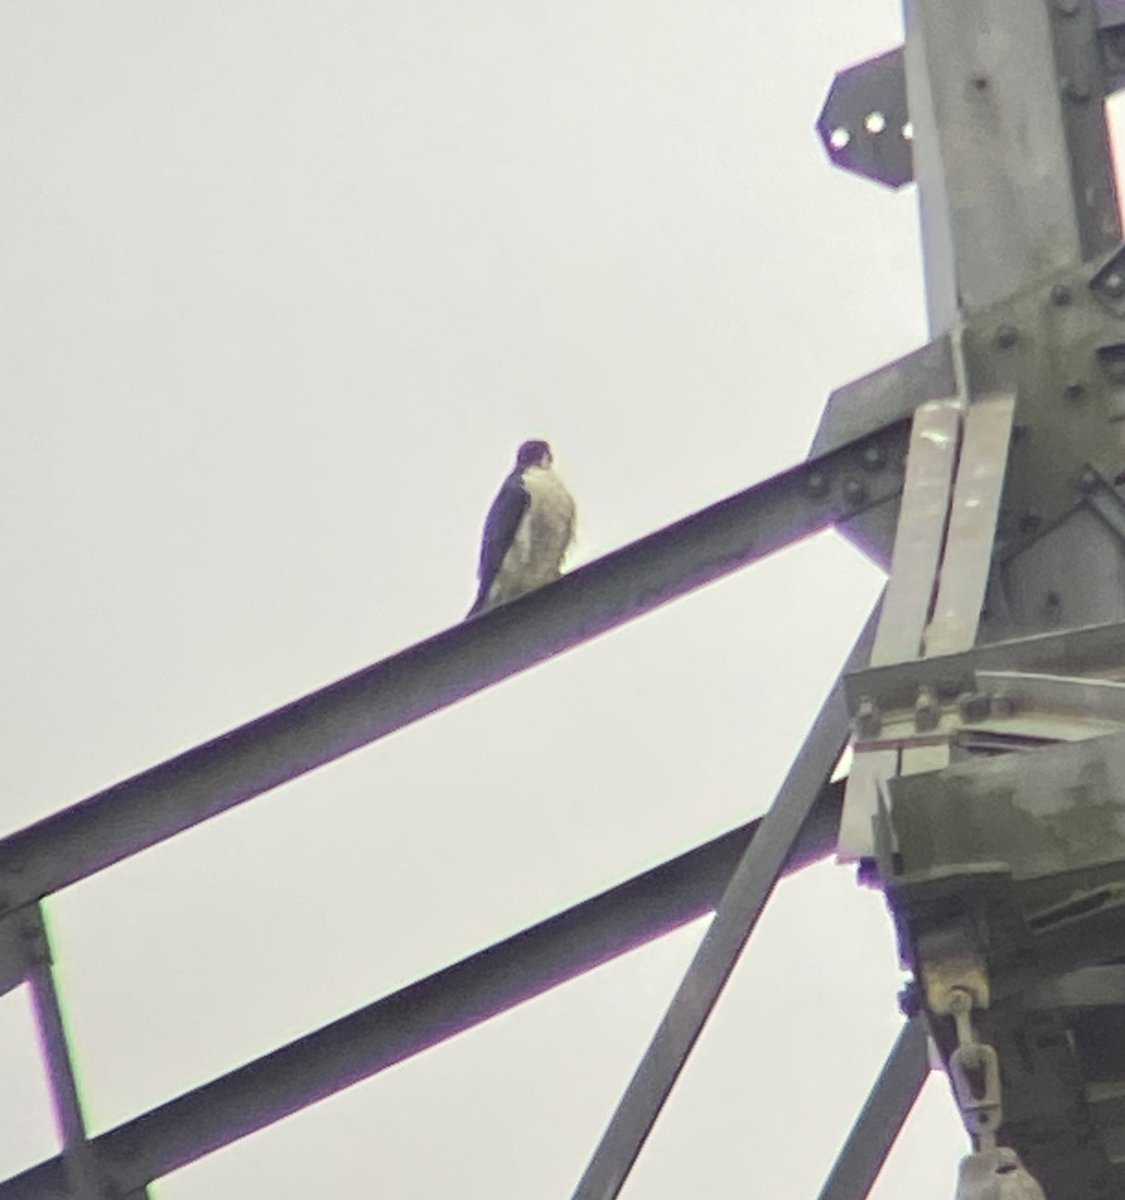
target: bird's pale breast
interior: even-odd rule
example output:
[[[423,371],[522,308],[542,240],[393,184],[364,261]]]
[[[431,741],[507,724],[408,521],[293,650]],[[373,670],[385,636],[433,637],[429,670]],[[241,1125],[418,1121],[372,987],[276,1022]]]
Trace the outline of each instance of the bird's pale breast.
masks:
[[[509,599],[550,582],[558,577],[563,559],[574,535],[575,515],[574,501],[560,478],[550,468],[530,467],[523,472],[522,481],[529,498],[529,503],[490,594],[494,600]]]

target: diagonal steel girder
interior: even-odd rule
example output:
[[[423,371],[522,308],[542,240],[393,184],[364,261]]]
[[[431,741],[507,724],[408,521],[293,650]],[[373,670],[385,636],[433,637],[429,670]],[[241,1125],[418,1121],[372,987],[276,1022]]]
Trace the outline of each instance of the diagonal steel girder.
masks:
[[[888,501],[900,492],[909,423],[901,421],[805,462],[574,571],[552,585],[435,636],[188,751],[0,840],[0,914],[37,900],[246,801],[772,553],[790,543]]]
[[[904,1025],[819,1195],[818,1200],[865,1200],[921,1090],[929,1073],[928,1037],[922,1018],[916,1017]]]
[[[382,1070],[713,911],[748,843],[756,837],[762,821],[752,821],[404,988],[94,1139],[86,1149],[97,1167],[124,1194]],[[842,782],[825,786],[785,866],[792,872],[830,854],[835,845],[843,792]],[[0,1184],[0,1200],[71,1200],[64,1157],[56,1157]]]
[[[842,676],[826,699],[757,834],[743,854],[723,894],[713,920],[666,1012],[574,1193],[574,1200],[611,1200],[619,1194],[743,950],[793,849],[814,811],[818,792],[834,767],[849,736],[850,722]],[[869,660],[881,605],[871,614],[849,655],[844,670],[854,671]]]

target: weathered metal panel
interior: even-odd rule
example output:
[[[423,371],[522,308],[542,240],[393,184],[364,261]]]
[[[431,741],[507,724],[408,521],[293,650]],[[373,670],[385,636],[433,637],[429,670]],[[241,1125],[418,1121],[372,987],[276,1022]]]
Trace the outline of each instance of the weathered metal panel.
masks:
[[[933,400],[915,409],[891,569],[871,656],[872,665],[915,659],[919,654],[935,588],[960,437],[961,405],[955,400]],[[881,785],[899,770],[899,756],[896,750],[868,750],[857,747],[848,779],[838,847],[838,860],[844,863],[873,855],[873,821]]]
[[[1015,401],[1012,395],[985,396],[968,407],[950,514],[946,545],[933,617],[925,635],[926,656],[951,653],[974,645],[989,576],[1007,458]]]
[[[1108,527],[1104,519],[1083,506],[1022,551],[1005,561],[1000,568],[1001,593],[996,599],[1006,607],[997,615],[1013,633],[1081,627],[1125,620],[1125,543]]]
[[[908,878],[931,872],[1004,864],[1016,882],[1042,876],[1057,876],[1107,864],[1118,865],[1125,879],[1125,733],[1073,743],[1065,743],[1021,754],[1007,754],[954,765],[940,772],[896,779],[889,785],[894,802],[892,817],[902,858],[900,875]]]

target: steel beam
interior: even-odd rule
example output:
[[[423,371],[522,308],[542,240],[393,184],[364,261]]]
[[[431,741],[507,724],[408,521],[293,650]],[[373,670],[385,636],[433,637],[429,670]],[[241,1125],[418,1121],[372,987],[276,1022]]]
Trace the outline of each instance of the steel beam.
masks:
[[[874,1183],[928,1076],[929,1063],[926,1031],[921,1018],[914,1018],[903,1027],[819,1195],[818,1200],[864,1200]]]
[[[28,958],[27,978],[44,1061],[47,1068],[52,1105],[63,1149],[62,1158],[71,1195],[77,1200],[103,1200],[104,1194],[94,1158],[87,1140],[85,1123],[52,967],[52,956],[45,919],[40,904],[28,906],[12,917],[20,923]]]
[[[1062,110],[1052,18],[1043,0],[904,0],[908,106],[914,130],[914,167],[918,184],[930,320],[935,334],[954,327],[960,309],[978,309],[1004,299],[1053,271],[1081,261],[1087,224],[1089,196],[1075,189],[1066,123]],[[1082,103],[1101,105],[1088,90]]]
[[[965,651],[937,657],[870,668],[850,675],[845,682],[850,702],[855,707],[865,698],[874,701],[883,712],[913,706],[922,687],[931,688],[939,697],[952,698],[975,687],[977,673],[1004,671],[1072,676],[1125,669],[1125,622],[1113,622],[1044,633],[990,644]]]
[[[752,844],[762,823],[759,819],[736,829],[401,990],[96,1138],[92,1144],[99,1164],[124,1194],[382,1070],[713,911],[748,844]],[[842,783],[825,787],[786,862],[789,872],[829,855],[834,848],[842,799]],[[63,1159],[56,1157],[0,1184],[0,1200],[69,1200]]]
[[[788,544],[889,499],[900,492],[908,425],[902,421],[769,479],[568,574],[554,584],[453,628],[114,786],[0,841],[0,912],[34,901],[252,798],[759,559]]]
[[[817,717],[754,841],[742,856],[706,934],[574,1193],[574,1200],[610,1200],[618,1196],[735,965],[816,802],[817,797],[849,736],[849,720],[842,679],[838,679]],[[879,614],[875,609],[850,654],[845,671],[868,661]]]

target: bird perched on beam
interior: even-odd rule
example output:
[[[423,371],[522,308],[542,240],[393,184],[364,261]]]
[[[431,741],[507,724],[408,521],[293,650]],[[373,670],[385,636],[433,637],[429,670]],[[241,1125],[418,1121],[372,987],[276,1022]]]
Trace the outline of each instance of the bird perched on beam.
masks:
[[[565,555],[574,537],[575,503],[553,467],[552,453],[547,442],[533,439],[519,446],[514,467],[504,482],[487,515],[483,533],[479,567],[479,591],[468,616],[478,615],[557,579]]]

